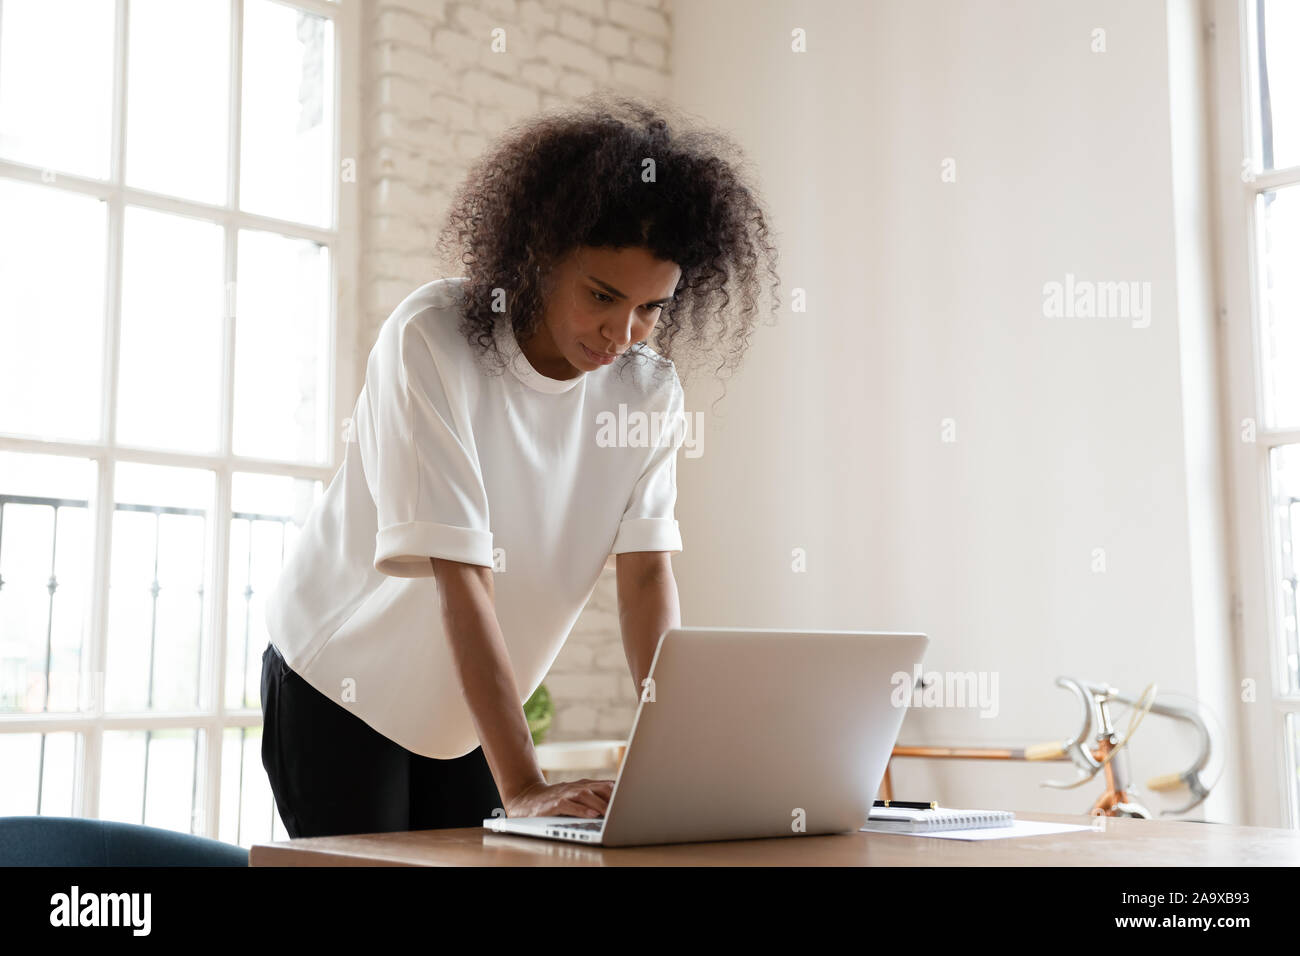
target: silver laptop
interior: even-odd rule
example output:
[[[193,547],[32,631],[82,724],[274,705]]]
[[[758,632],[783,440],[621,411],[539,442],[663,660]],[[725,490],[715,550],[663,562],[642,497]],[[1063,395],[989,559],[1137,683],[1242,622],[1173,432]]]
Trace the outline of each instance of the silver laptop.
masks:
[[[483,826],[495,832],[618,846],[796,836],[855,831],[866,822],[911,698],[915,670],[928,646],[928,636],[919,633],[723,628],[670,629],[659,643],[605,815],[600,819],[559,816],[484,819]]]

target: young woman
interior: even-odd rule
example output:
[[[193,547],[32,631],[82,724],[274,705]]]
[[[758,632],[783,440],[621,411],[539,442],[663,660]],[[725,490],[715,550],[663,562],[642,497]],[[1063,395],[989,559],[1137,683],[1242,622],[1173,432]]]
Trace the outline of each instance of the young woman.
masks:
[[[350,424],[345,460],[311,514],[265,608],[270,641],[262,660],[263,760],[282,819],[292,837],[481,825],[492,814],[601,816],[614,781],[589,779],[548,785],[540,771],[521,705],[542,681],[612,553],[615,557],[622,636],[637,696],[662,633],[681,622],[669,555],[682,549],[676,519],[676,451],[684,436],[683,393],[673,356],[685,342],[688,361],[722,350],[718,371],[736,367],[755,323],[759,272],[764,263],[777,308],[776,257],[759,201],[723,154],[735,148],[717,132],[673,132],[659,108],[597,94],[574,110],[545,115],[509,132],[471,171],[455,198],[438,246],[465,274],[428,282],[400,303],[380,329]],[[639,419],[660,429],[611,429],[608,422]],[[725,314],[736,292],[742,307]]]

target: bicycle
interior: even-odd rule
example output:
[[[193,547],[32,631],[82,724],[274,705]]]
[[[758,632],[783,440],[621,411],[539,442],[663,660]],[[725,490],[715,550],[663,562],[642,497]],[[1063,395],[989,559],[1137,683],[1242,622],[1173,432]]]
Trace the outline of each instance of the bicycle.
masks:
[[[1055,684],[1075,692],[1083,712],[1083,724],[1078,733],[1068,740],[1034,744],[1021,748],[992,748],[895,745],[881,784],[881,799],[892,799],[891,770],[893,758],[982,759],[1041,761],[1071,761],[1081,772],[1074,782],[1043,781],[1043,785],[1065,790],[1080,786],[1104,770],[1106,789],[1089,810],[1092,815],[1151,819],[1152,813],[1129,794],[1130,782],[1126,746],[1149,711],[1188,723],[1197,732],[1197,757],[1185,770],[1153,777],[1146,782],[1147,789],[1160,792],[1186,788],[1191,792],[1188,802],[1178,808],[1161,810],[1162,817],[1186,812],[1204,801],[1217,781],[1207,785],[1202,777],[1212,752],[1212,738],[1202,718],[1192,709],[1155,702],[1156,683],[1149,684],[1137,701],[1111,686],[1060,675]],[[1109,708],[1113,701],[1134,707],[1133,716],[1123,738],[1119,737],[1112,723]],[[1097,728],[1092,749],[1085,744],[1095,723]]]

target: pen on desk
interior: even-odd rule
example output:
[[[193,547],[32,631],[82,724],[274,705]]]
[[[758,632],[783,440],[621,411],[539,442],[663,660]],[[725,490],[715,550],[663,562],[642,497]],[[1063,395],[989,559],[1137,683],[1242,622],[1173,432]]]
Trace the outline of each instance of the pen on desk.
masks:
[[[914,809],[937,809],[938,806],[936,801],[922,802],[916,802],[889,800],[876,800],[872,803],[874,807],[884,807]]]

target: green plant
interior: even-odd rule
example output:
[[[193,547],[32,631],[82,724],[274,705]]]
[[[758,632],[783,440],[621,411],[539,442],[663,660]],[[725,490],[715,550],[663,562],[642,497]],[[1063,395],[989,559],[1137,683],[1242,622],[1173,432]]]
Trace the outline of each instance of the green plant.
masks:
[[[554,716],[555,710],[554,703],[544,684],[539,686],[524,704],[523,708],[533,740],[535,746],[542,742]]]

